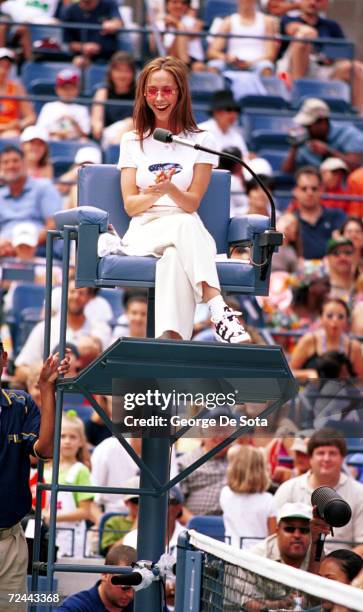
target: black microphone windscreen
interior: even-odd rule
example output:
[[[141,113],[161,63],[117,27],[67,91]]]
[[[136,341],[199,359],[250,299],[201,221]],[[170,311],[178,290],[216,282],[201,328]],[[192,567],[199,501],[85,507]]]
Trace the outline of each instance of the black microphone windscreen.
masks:
[[[172,142],[173,138],[173,133],[168,130],[161,128],[156,128],[153,134],[153,138],[158,141],[165,143],[169,143]]]
[[[314,490],[311,496],[311,502],[313,506],[317,506],[319,516],[325,520],[331,527],[341,527],[346,525],[350,521],[352,513],[349,505],[332,487],[322,486]]]
[[[130,586],[137,586],[141,583],[143,579],[142,575],[138,572],[133,572],[129,574],[120,574],[112,576],[111,581],[111,583],[115,585]]]

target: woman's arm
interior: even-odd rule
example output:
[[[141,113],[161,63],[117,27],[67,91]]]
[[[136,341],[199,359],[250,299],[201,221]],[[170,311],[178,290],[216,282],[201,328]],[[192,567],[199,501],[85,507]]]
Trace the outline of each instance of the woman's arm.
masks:
[[[104,106],[101,104],[93,104],[91,111],[91,129],[93,137],[97,140],[101,139],[104,126],[104,115],[105,117]],[[94,102],[104,102],[107,98],[107,93],[106,88],[101,88],[96,91],[94,98]]]
[[[275,533],[277,528],[277,520],[275,516],[271,516],[267,518],[267,524],[268,534],[271,535]]]
[[[192,213],[198,210],[201,201],[208,187],[212,171],[212,164],[198,163],[194,165],[193,179],[189,188],[186,192],[180,190],[170,179],[164,180],[156,184],[151,186],[144,190],[144,194],[157,194],[157,199],[164,195],[169,195],[177,205],[185,211],[185,212]]]
[[[358,340],[352,340],[351,353],[351,359],[354,370],[358,378],[363,378],[363,353],[362,346]]]
[[[313,346],[314,338],[313,334],[309,333],[304,336],[299,340],[297,344],[293,350],[290,361],[290,365],[292,369],[298,369],[302,368],[307,359],[313,354]]]
[[[135,216],[149,209],[158,200],[160,196],[156,194],[142,193],[139,190],[136,184],[136,168],[131,167],[121,169],[121,188],[125,211],[131,217]]]
[[[208,48],[207,55],[208,59],[220,59],[228,62],[228,57],[224,50],[226,46],[227,39],[223,37],[217,37],[216,35],[213,39]],[[223,21],[219,29],[218,33],[223,34],[229,34],[230,30],[230,18],[226,17]]]

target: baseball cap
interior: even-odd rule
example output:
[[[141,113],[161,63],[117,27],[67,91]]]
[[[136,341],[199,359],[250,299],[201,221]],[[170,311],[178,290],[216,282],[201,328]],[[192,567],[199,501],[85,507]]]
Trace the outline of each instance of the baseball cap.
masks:
[[[140,477],[138,476],[134,476],[128,480],[122,485],[126,488],[140,489]],[[135,493],[126,493],[128,494],[123,494],[122,499],[123,497],[123,501],[127,501],[139,497],[139,495]]]
[[[341,246],[352,246],[353,248],[353,244],[351,240],[343,236],[335,238],[332,238],[328,241],[326,249],[326,254],[328,255],[332,253],[335,249]]]
[[[306,438],[296,437],[292,445],[290,450],[303,453],[307,455],[308,453],[307,444],[307,440]]]
[[[265,158],[257,157],[249,160],[248,164],[256,175],[263,176],[272,177],[273,173],[273,170],[269,162]],[[252,176],[247,169],[243,168],[244,180],[249,181],[254,180]]]
[[[39,233],[35,225],[31,223],[22,223],[15,226],[12,234],[12,238],[11,242],[14,247],[18,246],[22,244],[34,247],[38,244],[38,237]]]
[[[178,503],[183,504],[184,502],[184,497],[182,492],[178,486],[175,486],[171,488],[169,494],[169,501],[174,500]]]
[[[58,72],[56,78],[56,86],[61,86],[67,84],[73,84],[77,85],[79,83],[80,77],[79,72],[71,68],[66,68]]]
[[[35,125],[31,125],[24,129],[20,137],[20,141],[23,143],[36,139],[42,140],[43,142],[47,142],[47,135],[45,131],[41,128]]]
[[[13,51],[5,47],[1,47],[3,48],[0,48],[0,59],[4,59],[5,58],[10,60],[11,61],[15,61],[15,55]]]
[[[283,519],[292,518],[299,518],[307,520],[311,520],[313,518],[312,514],[312,510],[311,506],[301,502],[288,502],[283,505],[279,510],[277,516],[277,524]]]
[[[344,161],[338,158],[334,157],[330,157],[326,159],[325,159],[320,166],[320,171],[325,171],[327,170],[332,171],[339,170],[343,170],[348,173],[349,171],[348,167]]]
[[[101,152],[98,148],[91,146],[80,147],[75,156],[75,164],[79,164],[78,165],[86,163],[91,163],[98,164],[102,163],[102,159]]]
[[[229,90],[217,90],[213,95],[210,104],[209,112],[221,110],[230,109],[240,113],[240,106],[233,97],[233,93]]]
[[[323,101],[317,98],[309,98],[304,101],[302,106],[297,114],[294,118],[294,121],[300,125],[305,126],[309,126],[313,124],[320,119],[329,117],[330,113],[329,106]]]

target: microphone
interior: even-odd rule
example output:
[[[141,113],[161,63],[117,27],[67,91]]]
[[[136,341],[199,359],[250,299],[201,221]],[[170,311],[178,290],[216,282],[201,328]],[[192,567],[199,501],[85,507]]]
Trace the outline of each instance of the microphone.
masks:
[[[352,513],[350,506],[333,488],[326,486],[321,486],[314,490],[311,496],[311,503],[313,506],[317,506],[319,516],[325,520],[331,527],[343,527],[350,521]]]
[[[261,246],[266,246],[273,247],[282,245],[282,234],[276,231],[276,207],[271,193],[257,174],[239,157],[225,152],[211,149],[197,143],[193,143],[187,140],[174,135],[171,131],[161,128],[156,128],[153,133],[153,138],[158,141],[164,143],[174,143],[178,144],[213,154],[217,156],[224,157],[242,165],[253,177],[265,193],[269,201],[271,209],[270,224],[270,229],[262,235],[265,239]]]
[[[130,586],[136,586],[140,585],[143,580],[143,577],[140,572],[136,571],[128,574],[121,574],[112,576],[111,583],[115,585]]]

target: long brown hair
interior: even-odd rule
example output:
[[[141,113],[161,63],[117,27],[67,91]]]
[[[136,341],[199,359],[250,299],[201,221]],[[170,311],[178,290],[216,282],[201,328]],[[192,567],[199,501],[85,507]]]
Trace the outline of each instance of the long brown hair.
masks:
[[[113,54],[108,65],[106,73],[106,85],[109,90],[113,90],[114,88],[112,77],[112,72],[113,68],[119,64],[124,64],[128,66],[132,70],[133,74],[133,79],[130,85],[130,92],[134,90],[135,86],[135,77],[136,69],[135,62],[132,56],[128,53],[124,51],[118,51]]]
[[[155,116],[153,112],[147,104],[145,96],[145,90],[147,81],[151,73],[162,70],[168,71],[174,77],[179,91],[177,103],[170,117],[170,130],[175,134],[182,131],[196,132],[200,131],[195,122],[192,111],[191,98],[189,87],[187,68],[183,62],[175,57],[168,56],[166,57],[159,57],[152,60],[145,65],[139,76],[137,84],[133,117],[135,129],[141,142],[142,148],[144,138],[148,137],[155,130]]]

